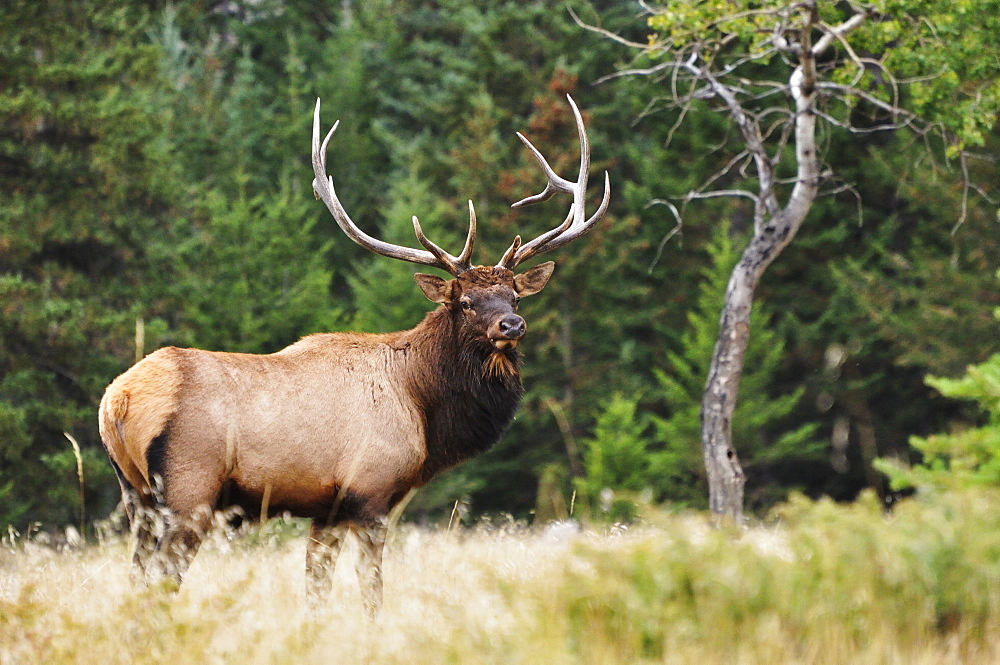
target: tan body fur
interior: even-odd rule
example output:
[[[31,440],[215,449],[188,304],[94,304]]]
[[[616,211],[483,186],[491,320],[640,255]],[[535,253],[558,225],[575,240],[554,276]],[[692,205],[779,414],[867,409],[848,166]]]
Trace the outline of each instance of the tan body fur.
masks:
[[[160,349],[119,377],[108,389],[101,407],[101,428],[111,456],[134,489],[149,491],[155,486],[146,462],[148,450],[155,438],[169,428],[171,438],[191,443],[168,449],[169,465],[184,468],[184,483],[174,483],[169,475],[162,480],[172,510],[186,512],[214,501],[225,483],[230,482],[247,494],[268,498],[271,508],[314,513],[320,495],[332,496],[341,485],[364,487],[366,494],[389,497],[414,485],[425,459],[422,416],[414,409],[408,387],[394,377],[415,370],[403,334],[388,335],[313,335],[282,351],[266,356],[171,348]]]

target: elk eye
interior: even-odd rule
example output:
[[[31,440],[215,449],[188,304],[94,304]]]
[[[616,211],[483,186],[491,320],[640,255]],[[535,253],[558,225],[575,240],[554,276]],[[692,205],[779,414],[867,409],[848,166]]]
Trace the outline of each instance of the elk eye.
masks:
[[[514,299],[514,305],[516,308],[519,304],[521,300],[522,299],[518,296],[515,296]]]
[[[472,300],[463,298],[461,301],[462,306],[465,311],[469,311],[473,310],[474,306]]]

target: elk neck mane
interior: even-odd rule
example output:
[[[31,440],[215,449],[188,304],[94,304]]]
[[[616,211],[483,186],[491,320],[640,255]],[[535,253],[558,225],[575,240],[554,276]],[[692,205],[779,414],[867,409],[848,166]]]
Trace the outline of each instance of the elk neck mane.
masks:
[[[428,456],[423,475],[426,480],[439,471],[453,466],[492,447],[512,420],[523,393],[519,369],[519,353],[514,349],[498,351],[480,341],[463,337],[461,327],[447,307],[441,306],[428,314],[419,325],[407,332],[414,362],[409,364],[410,388],[424,412]]]

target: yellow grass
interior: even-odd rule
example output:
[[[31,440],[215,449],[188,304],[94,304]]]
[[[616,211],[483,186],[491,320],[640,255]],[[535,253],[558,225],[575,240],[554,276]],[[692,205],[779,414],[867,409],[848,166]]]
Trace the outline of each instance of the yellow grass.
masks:
[[[476,528],[455,532],[402,527],[390,538],[385,560],[386,605],[378,623],[364,618],[353,570],[353,549],[344,551],[328,606],[311,610],[304,593],[304,538],[287,535],[288,524],[274,523],[243,540],[211,537],[194,562],[183,588],[175,596],[162,589],[135,591],[129,587],[127,543],[120,539],[62,552],[28,539],[8,540],[0,550],[0,660],[1,664],[230,663],[505,663],[699,663],[905,664],[1000,663],[1000,498],[981,494],[911,501],[886,518],[872,498],[847,507],[796,501],[777,512],[769,523],[740,532],[712,529],[705,515],[646,514],[644,525],[628,529]]]

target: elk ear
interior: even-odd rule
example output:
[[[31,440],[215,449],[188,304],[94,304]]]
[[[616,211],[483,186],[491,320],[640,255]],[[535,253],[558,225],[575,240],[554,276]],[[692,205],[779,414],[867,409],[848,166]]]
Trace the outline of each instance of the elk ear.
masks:
[[[514,286],[516,293],[520,296],[527,296],[532,295],[540,291],[544,287],[554,271],[555,264],[551,260],[532,268],[514,277]]]
[[[414,274],[415,281],[428,299],[435,303],[444,304],[451,300],[454,280],[446,280],[440,277],[434,275],[419,273]]]

